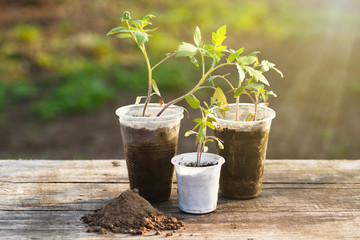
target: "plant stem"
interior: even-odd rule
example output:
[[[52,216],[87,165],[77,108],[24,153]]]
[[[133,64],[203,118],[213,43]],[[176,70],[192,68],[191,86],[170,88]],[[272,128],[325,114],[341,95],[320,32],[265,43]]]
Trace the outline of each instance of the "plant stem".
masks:
[[[236,96],[236,116],[235,121],[239,121],[239,104],[240,94],[237,98]],[[238,89],[239,88],[240,88],[242,83],[241,79],[239,79]]]
[[[145,112],[148,104],[150,102],[152,89],[152,70],[151,65],[149,59],[147,55],[146,49],[144,43],[140,48],[142,51],[145,58],[148,70],[148,94],[144,105],[143,112],[143,117],[145,116]]]
[[[171,105],[175,104],[180,101],[184,99],[186,95],[187,96],[192,95],[194,92],[198,90],[198,89],[203,83],[210,74],[217,69],[224,66],[229,65],[230,65],[229,63],[225,63],[215,67],[215,59],[210,69],[204,74],[203,75],[196,86],[194,88],[184,95],[177,98],[171,101],[164,105],[164,106],[156,116],[157,117],[158,117]]]
[[[253,121],[256,121],[257,109],[257,105],[259,104],[255,103],[255,111],[253,119]]]
[[[214,67],[213,71],[217,70],[219,68],[229,65],[229,66],[232,65],[237,65],[234,63],[224,63],[219,65],[215,67]],[[215,63],[215,60],[214,61]]]
[[[200,167],[201,153],[201,148],[202,144],[200,141],[198,146],[197,153],[197,158],[196,167]]]
[[[239,95],[237,98],[236,96],[236,116],[235,121],[239,121],[239,97],[240,99]]]
[[[202,75],[206,74],[205,73],[205,63],[204,56],[201,50],[201,48],[199,51],[201,56],[202,64]]]
[[[166,56],[166,57],[157,63],[157,64],[153,66],[151,70],[153,70],[157,67],[162,63],[168,59],[169,58],[176,55],[174,54],[176,53],[173,53]]]
[[[230,81],[228,79],[221,75],[218,75],[218,77],[226,81],[227,83],[231,88],[231,90],[234,90],[234,88]]]

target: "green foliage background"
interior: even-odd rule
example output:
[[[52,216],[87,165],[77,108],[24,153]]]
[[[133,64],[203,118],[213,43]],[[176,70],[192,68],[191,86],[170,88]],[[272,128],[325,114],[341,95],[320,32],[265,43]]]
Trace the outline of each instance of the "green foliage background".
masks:
[[[106,38],[105,33],[111,28],[119,23],[122,12],[126,9],[131,10],[134,17],[141,17],[146,13],[153,13],[158,16],[154,21],[159,30],[154,33],[148,47],[152,60],[160,59],[166,52],[175,50],[177,45],[191,37],[195,26],[199,25],[207,35],[222,24],[227,24],[235,37],[245,35],[281,40],[293,34],[289,20],[298,21],[288,15],[285,5],[286,1],[280,1],[270,4],[264,1],[184,1],[180,4],[175,1],[90,1],[56,1],[52,4],[66,12],[64,15],[45,25],[35,19],[31,21],[15,21],[5,28],[1,28],[0,65],[0,106],[2,110],[13,101],[24,100],[33,102],[34,114],[42,119],[52,119],[58,116],[76,111],[87,111],[96,109],[120,92],[130,90],[136,93],[146,89],[142,56],[132,42]],[[159,87],[164,90],[172,90],[189,86],[193,69],[184,62],[164,66],[158,75]],[[30,5],[19,7],[36,7],[48,4],[48,1],[22,1]],[[277,18],[275,15],[272,9],[276,9]]]

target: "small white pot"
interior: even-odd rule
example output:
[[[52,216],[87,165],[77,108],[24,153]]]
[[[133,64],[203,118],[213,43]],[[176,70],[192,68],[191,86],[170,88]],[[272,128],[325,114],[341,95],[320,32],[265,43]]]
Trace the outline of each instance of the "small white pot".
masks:
[[[179,207],[181,211],[194,214],[203,214],[211,212],[215,210],[217,206],[219,183],[220,173],[221,167],[225,162],[224,158],[218,155],[210,153],[202,153],[201,160],[201,164],[207,165],[208,164],[215,163],[216,165],[201,167],[191,167],[185,166],[185,164],[196,163],[197,153],[193,152],[194,153],[187,153],[178,155],[172,158],[171,163],[174,165],[177,179],[179,202]]]

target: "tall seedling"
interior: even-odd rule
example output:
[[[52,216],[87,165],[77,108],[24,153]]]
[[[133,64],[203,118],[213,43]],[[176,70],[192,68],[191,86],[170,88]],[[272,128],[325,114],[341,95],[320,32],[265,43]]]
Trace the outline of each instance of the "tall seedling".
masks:
[[[146,64],[148,72],[148,92],[145,102],[142,115],[145,117],[146,109],[151,99],[151,96],[154,94],[158,95],[160,103],[162,105],[162,98],[159,90],[155,81],[152,77],[152,73],[154,69],[169,58],[176,54],[167,54],[166,57],[153,66],[151,65],[146,49],[145,43],[149,41],[149,32],[155,31],[158,28],[149,29],[145,27],[153,24],[149,21],[156,16],[150,14],[146,15],[140,20],[131,20],[130,12],[126,11],[123,14],[121,21],[123,25],[115,28],[114,28],[107,33],[107,37],[109,35],[116,34],[116,37],[121,38],[132,38],[135,42],[143,54]],[[142,97],[137,97],[136,103],[139,103]]]

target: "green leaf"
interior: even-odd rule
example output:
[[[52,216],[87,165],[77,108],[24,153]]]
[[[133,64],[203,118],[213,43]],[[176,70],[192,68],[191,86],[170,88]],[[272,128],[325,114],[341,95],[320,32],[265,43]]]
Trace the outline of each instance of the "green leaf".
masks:
[[[219,61],[220,61],[222,56],[224,56],[224,54],[218,53],[216,53],[216,54],[212,56],[215,60],[217,64]]]
[[[199,108],[200,106],[200,101],[194,96],[185,96],[185,99],[189,105],[191,107],[195,109]]]
[[[226,47],[228,46],[217,46],[216,48],[216,52],[219,53],[220,53],[228,48]]]
[[[207,138],[204,142],[204,144],[208,142],[213,142],[213,139]]]
[[[196,58],[194,56],[192,57],[188,57],[191,63],[193,64],[198,68],[199,68],[199,64]]]
[[[234,93],[234,98],[236,98],[242,94],[244,92],[245,88],[242,86],[238,88],[237,88]]]
[[[136,98],[135,105],[138,105],[141,101],[142,98],[144,98],[139,96]]]
[[[254,118],[255,114],[256,113],[253,112],[249,113],[249,114],[246,119],[246,121],[250,121]]]
[[[192,130],[190,130],[185,133],[185,137],[187,137],[193,134],[194,134],[198,133]]]
[[[155,92],[158,96],[161,96],[160,92],[154,79],[152,79],[152,87]]]
[[[149,25],[151,25],[153,24],[149,21],[145,22],[142,22],[142,29]]]
[[[152,32],[158,29],[158,27],[151,29],[147,29],[143,31],[147,32]]]
[[[273,91],[269,91],[268,93],[267,91],[267,94],[272,96],[277,97],[277,96]]]
[[[268,95],[263,92],[260,94],[260,95],[264,102],[266,102],[268,99]]]
[[[212,122],[216,122],[216,119],[212,117],[209,117],[208,115],[207,120],[207,121]]]
[[[246,66],[244,67],[246,70],[250,75],[251,76],[257,81],[259,81],[269,86],[270,86],[270,85],[266,78],[263,76],[262,72],[251,67]]]
[[[205,55],[208,56],[213,57],[215,54],[215,47],[212,45],[205,45],[202,50],[203,50]]]
[[[226,35],[226,25],[223,25],[223,26],[219,28],[216,32],[217,33],[212,33],[212,42],[214,46],[220,46],[222,43],[226,38],[225,33]]]
[[[135,37],[137,41],[138,46],[140,46],[144,44],[144,43],[148,41],[148,35],[145,33],[139,31],[135,31],[134,34]]]
[[[192,130],[194,130],[201,125],[202,125],[202,122],[198,123],[194,126]]]
[[[229,56],[227,60],[230,62],[232,62],[237,58],[238,58],[240,54],[244,51],[244,48],[242,48],[238,50],[230,55]]]
[[[252,52],[247,56],[257,56],[255,55],[262,53],[258,51],[254,51]]]
[[[218,147],[221,149],[224,149],[224,146],[221,141],[217,140]]]
[[[245,72],[243,70],[241,65],[237,63],[236,64],[236,68],[237,66],[240,82],[241,83],[245,78]]]
[[[253,56],[243,56],[239,58],[239,62],[244,65],[249,65],[254,63],[255,61],[256,63],[257,57]]]
[[[176,52],[176,56],[179,57],[185,56],[190,57],[194,57],[197,52],[198,48],[192,44],[183,42],[182,44],[178,46],[178,48]]]
[[[215,52],[215,47],[212,45],[205,45],[203,49],[204,49],[210,52]]]
[[[208,151],[208,147],[204,145],[203,148],[203,152],[206,153]]]
[[[112,34],[115,34],[121,32],[130,32],[132,31],[128,29],[123,27],[116,27],[112,29],[105,35],[108,36]]]
[[[131,34],[127,33],[121,33],[115,36],[118,38],[130,38],[133,36]]]
[[[266,60],[262,60],[264,61],[261,61],[262,68],[261,69],[262,72],[266,72],[270,70],[270,66],[273,65],[272,67],[276,66],[275,65],[271,63]]]
[[[208,105],[204,100],[203,103],[206,107],[208,110],[209,106]]]
[[[261,63],[262,67],[261,70],[265,71],[265,72],[269,70],[269,69],[273,69],[274,70],[278,73],[279,73],[282,78],[283,78],[283,75],[281,71],[276,68],[275,69],[275,64],[270,62],[266,60],[263,60]]]
[[[131,19],[130,12],[129,11],[125,11],[122,16],[122,21],[130,20]]]
[[[196,118],[192,121],[199,123],[203,121],[203,119],[201,118]]]
[[[155,15],[150,14],[146,15],[142,20],[142,23],[144,23],[151,19],[152,18],[157,17]]]
[[[215,130],[215,126],[210,122],[206,122],[207,126],[212,129]]]
[[[143,27],[143,23],[142,20],[136,20],[134,21],[131,22],[138,28],[141,29]]]
[[[202,47],[203,43],[202,45],[202,39],[200,30],[198,26],[197,26],[194,33],[194,41],[196,45],[196,46],[201,47]]]
[[[223,102],[226,106],[228,104],[227,101],[226,97],[224,93],[221,88],[217,87],[215,90],[215,91],[213,95],[213,99],[217,100],[215,101],[219,101]]]
[[[244,89],[256,92],[260,92],[260,90],[262,86],[261,84],[251,83],[248,84],[244,87],[246,88]]]
[[[278,69],[274,67],[272,69],[276,71],[276,72],[280,74],[281,78],[283,78],[284,77],[282,72]]]

